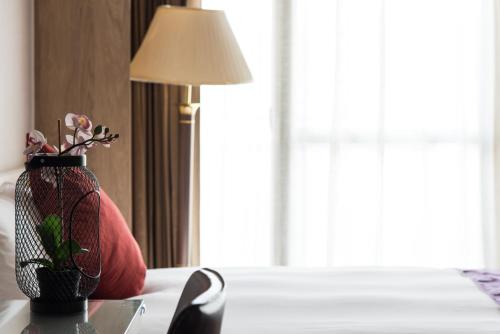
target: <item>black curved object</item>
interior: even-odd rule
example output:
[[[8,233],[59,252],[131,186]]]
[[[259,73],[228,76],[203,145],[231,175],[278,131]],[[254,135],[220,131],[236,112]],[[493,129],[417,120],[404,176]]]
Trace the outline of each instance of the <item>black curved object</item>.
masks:
[[[221,275],[217,272],[207,268],[203,268],[193,273],[188,280],[183,290],[167,334],[219,334],[221,330],[225,304],[225,283]]]

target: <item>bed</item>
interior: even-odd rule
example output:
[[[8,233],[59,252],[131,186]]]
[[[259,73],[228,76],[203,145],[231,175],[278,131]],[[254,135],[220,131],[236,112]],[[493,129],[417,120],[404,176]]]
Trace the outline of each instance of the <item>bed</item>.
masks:
[[[326,269],[302,269],[278,267],[241,269],[231,268],[219,268],[227,283],[227,296],[226,311],[223,324],[223,333],[238,333],[242,334],[259,333],[313,333],[317,334],[330,333],[397,333],[401,334],[428,333],[440,334],[449,333],[500,333],[500,310],[495,302],[470,279],[456,270],[419,269],[413,268],[348,268]],[[138,297],[145,299],[147,311],[134,329],[138,334],[166,333],[182,287],[193,269],[157,269],[148,271],[144,294]]]

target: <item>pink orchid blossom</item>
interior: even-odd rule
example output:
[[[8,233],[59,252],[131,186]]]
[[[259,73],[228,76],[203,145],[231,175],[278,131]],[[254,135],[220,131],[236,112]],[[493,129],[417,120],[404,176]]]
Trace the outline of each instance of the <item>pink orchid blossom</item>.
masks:
[[[26,155],[31,155],[36,153],[40,151],[45,144],[47,144],[47,140],[44,135],[40,131],[36,130],[32,130],[28,135],[27,138],[27,146],[23,153]]]
[[[92,129],[92,123],[88,117],[84,115],[69,113],[65,116],[65,123],[68,128],[75,131],[77,130],[81,130],[83,132],[90,134]]]
[[[60,150],[54,146],[55,150],[59,156],[70,155],[83,155],[91,148],[99,144],[108,147],[118,139],[120,135],[111,133],[109,128],[99,125],[92,129],[92,123],[87,116],[78,114],[68,113],[65,117],[65,123],[68,128],[73,131],[72,134],[65,135],[65,142],[61,145]],[[44,148],[48,147],[46,137],[40,132],[34,129],[27,137],[27,147],[24,153],[28,156],[28,160],[39,151],[44,152]],[[46,179],[52,182],[53,177],[47,174]]]
[[[75,145],[82,144],[92,138],[92,136],[84,132],[78,132],[76,136],[70,135],[65,135],[66,141],[63,145],[62,151],[69,149]],[[75,147],[68,152],[71,155],[84,155],[88,149],[92,147],[94,143],[90,141],[89,143]]]
[[[84,155],[87,151],[87,147],[83,145],[81,146],[73,147],[73,145],[69,143],[65,143],[63,144],[62,145],[62,152],[67,151],[65,154],[71,155],[73,156]]]

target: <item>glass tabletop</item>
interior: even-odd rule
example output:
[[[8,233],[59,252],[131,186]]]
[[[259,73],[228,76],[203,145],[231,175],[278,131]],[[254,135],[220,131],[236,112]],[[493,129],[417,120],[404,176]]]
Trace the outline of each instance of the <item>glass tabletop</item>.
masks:
[[[30,304],[28,300],[0,300],[0,333],[5,334],[16,334],[20,333],[25,334],[78,334],[117,334],[128,333],[132,323],[135,317],[144,313],[145,307],[143,300],[93,300],[88,302],[88,311],[69,315],[43,315],[30,312]]]

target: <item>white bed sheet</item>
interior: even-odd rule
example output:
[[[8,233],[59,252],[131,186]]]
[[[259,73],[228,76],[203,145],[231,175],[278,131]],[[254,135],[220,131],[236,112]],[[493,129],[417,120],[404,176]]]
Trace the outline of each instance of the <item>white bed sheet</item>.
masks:
[[[466,334],[500,333],[500,308],[469,280],[454,270],[408,269],[299,269],[274,267],[255,269],[218,269],[225,279],[227,286],[227,301],[222,333],[254,334],[259,333],[313,333],[317,334],[330,333],[346,334],[359,333],[402,334],[431,333],[435,334],[462,333]],[[146,334],[166,333],[177,302],[185,282],[193,269],[159,269],[148,270],[144,294],[147,310],[137,327],[137,332]]]

